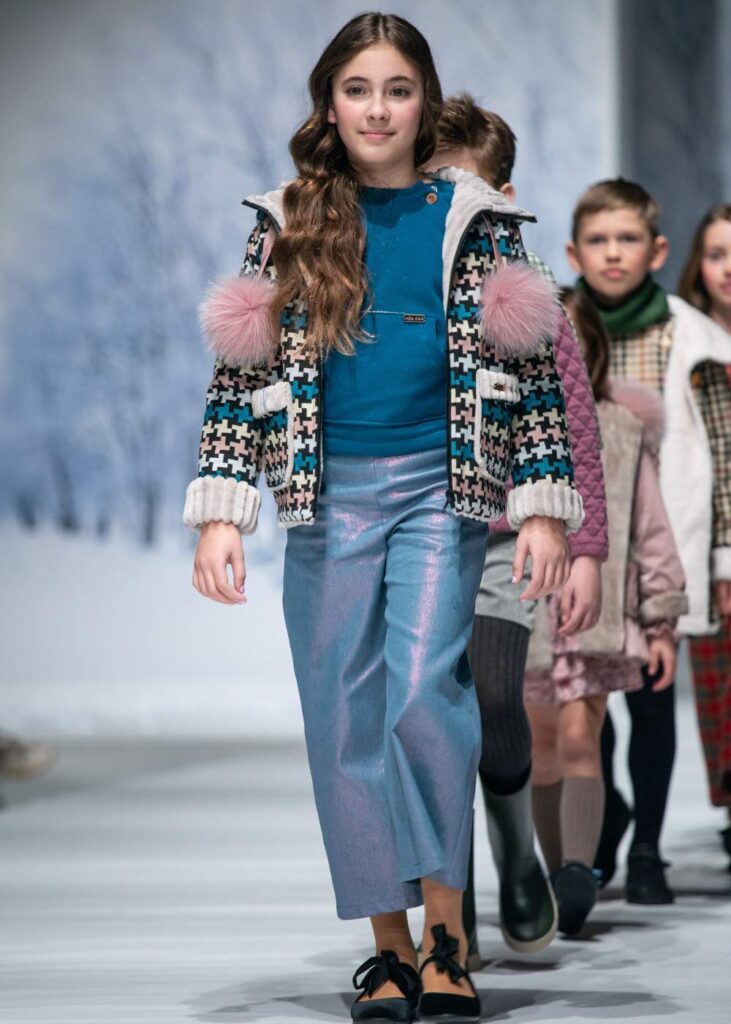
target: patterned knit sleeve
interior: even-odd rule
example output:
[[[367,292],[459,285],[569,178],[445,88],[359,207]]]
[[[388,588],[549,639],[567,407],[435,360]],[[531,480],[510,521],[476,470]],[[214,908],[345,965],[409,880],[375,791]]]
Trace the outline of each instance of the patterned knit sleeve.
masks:
[[[198,457],[198,477],[187,486],[183,523],[195,529],[210,521],[230,522],[238,527],[241,533],[253,533],[256,528],[261,498],[257,488],[264,446],[264,434],[261,418],[255,417],[252,402],[252,393],[278,380],[277,365],[271,365],[246,369],[228,364],[219,358],[215,362],[213,374],[208,390]],[[267,233],[273,229],[268,219],[260,218],[248,241],[240,275],[254,275],[258,272],[268,246]],[[273,268],[267,266],[263,274],[273,279]]]
[[[712,574],[714,579],[731,579],[731,386],[726,366],[716,362],[706,361],[695,367],[691,380],[694,392],[705,426],[709,442],[713,464],[712,524],[712,541],[713,557]]]

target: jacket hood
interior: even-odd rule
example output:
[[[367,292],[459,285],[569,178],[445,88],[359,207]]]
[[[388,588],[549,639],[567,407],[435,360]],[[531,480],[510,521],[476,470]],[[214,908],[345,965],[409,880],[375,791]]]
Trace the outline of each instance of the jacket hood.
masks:
[[[424,176],[451,182],[455,185],[454,198],[449,216],[463,219],[466,212],[476,207],[478,212],[482,210],[517,219],[534,222],[536,219],[534,214],[511,203],[503,194],[489,185],[480,177],[463,169],[455,167],[445,167]],[[242,204],[266,210],[276,221],[281,229],[285,221],[283,199],[284,193],[292,179],[280,183],[276,189],[260,194],[252,194],[243,200]]]
[[[480,177],[460,168],[446,167],[426,177],[452,182],[455,187],[453,199],[446,220],[442,254],[443,258],[443,292],[445,311],[447,306],[453,266],[469,225],[482,213],[491,213],[496,216],[535,222],[535,216],[528,211],[514,205],[500,192],[491,187]],[[263,209],[273,218],[280,229],[285,225],[283,195],[290,181],[286,181],[270,192],[248,196],[242,203],[257,209]]]
[[[535,215],[528,211],[511,203],[504,194],[490,186],[484,179],[464,169],[450,166],[441,168],[429,176],[451,182],[455,185],[455,194],[453,206],[460,206],[464,204],[478,202],[481,209],[501,215],[527,221],[536,221]]]
[[[615,403],[624,407],[641,423],[643,430],[642,440],[644,445],[652,451],[659,449],[665,431],[665,410],[662,398],[650,387],[625,379],[612,378],[607,384],[607,397]]]

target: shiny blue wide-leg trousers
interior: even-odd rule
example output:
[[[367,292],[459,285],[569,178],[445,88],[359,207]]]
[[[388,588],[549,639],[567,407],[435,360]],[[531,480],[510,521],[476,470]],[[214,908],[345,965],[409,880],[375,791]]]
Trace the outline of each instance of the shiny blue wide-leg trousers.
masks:
[[[284,611],[302,707],[313,787],[340,918],[357,918],[421,905],[420,878],[427,877],[457,889],[466,885],[474,792],[481,742],[479,710],[465,650],[470,636],[487,540],[487,525],[457,517],[444,503],[447,484],[445,451],[441,448],[408,455],[379,458],[328,457],[314,523],[288,531],[284,578]]]

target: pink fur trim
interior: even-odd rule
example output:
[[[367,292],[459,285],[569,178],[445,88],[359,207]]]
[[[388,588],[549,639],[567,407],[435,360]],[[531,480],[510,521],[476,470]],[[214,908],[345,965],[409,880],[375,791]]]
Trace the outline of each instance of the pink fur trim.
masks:
[[[643,427],[643,442],[649,447],[655,449],[659,448],[665,429],[665,410],[662,398],[652,388],[632,380],[613,378],[607,382],[607,392],[610,400],[623,406],[641,422]]]
[[[272,357],[276,342],[270,312],[275,285],[267,280],[249,275],[237,277],[225,277],[211,286],[199,308],[200,323],[212,351],[229,365],[247,368],[266,365]]]
[[[559,324],[559,307],[553,287],[534,270],[523,264],[514,263],[501,265],[484,280],[482,291],[481,324],[485,338],[494,345],[498,358],[524,358],[536,353],[544,341],[555,337]]]

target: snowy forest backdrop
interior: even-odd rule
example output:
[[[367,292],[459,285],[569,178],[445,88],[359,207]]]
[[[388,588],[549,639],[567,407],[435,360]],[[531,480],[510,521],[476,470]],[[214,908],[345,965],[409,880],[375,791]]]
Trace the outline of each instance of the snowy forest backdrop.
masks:
[[[234,0],[145,0],[44,2],[25,0],[3,4],[2,101],[2,428],[0,515],[28,526],[46,522],[102,536],[119,527],[146,545],[178,530],[184,486],[195,474],[195,450],[211,361],[201,345],[196,319],[196,303],[210,278],[237,267],[252,218],[239,202],[249,192],[266,190],[292,174],[286,142],[307,111],[306,77],[326,40],[363,5],[342,0],[273,0],[266,4]],[[562,247],[572,198],[611,163],[608,138],[610,7],[604,0],[493,0],[489,3],[398,3],[393,9],[414,20],[431,40],[446,92],[467,88],[513,123],[519,137],[518,182],[521,201],[540,216],[530,240],[563,274]]]
[[[265,495],[258,533],[247,542],[249,605],[236,611],[202,600],[189,585],[194,536],[180,524],[185,487],[196,471],[196,450],[211,362],[200,341],[195,308],[209,280],[238,268],[253,217],[239,205],[243,196],[273,187],[292,174],[286,143],[307,112],[306,78],[323,46],[344,22],[368,5],[343,0],[3,0],[0,31],[0,533],[2,651],[0,728],[41,733],[143,732],[297,732],[301,726],[279,603],[283,534],[275,525],[272,500]],[[519,136],[515,179],[521,204],[537,213],[538,225],[525,227],[525,241],[568,280],[563,249],[574,199],[593,180],[619,172],[635,174],[660,193],[678,260],[688,234],[706,206],[731,185],[731,0],[431,0],[404,0],[387,7],[417,23],[431,43],[446,94],[466,89],[506,118]]]

